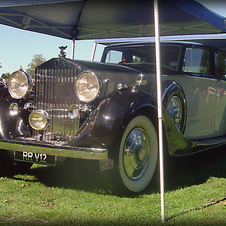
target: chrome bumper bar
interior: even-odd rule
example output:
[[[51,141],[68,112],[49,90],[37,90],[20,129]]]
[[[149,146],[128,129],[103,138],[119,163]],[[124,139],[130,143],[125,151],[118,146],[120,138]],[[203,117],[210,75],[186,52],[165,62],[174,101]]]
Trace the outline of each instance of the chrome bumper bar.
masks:
[[[108,150],[106,149],[90,148],[79,147],[59,146],[50,145],[42,144],[34,144],[30,142],[19,141],[5,140],[0,140],[0,149],[2,149],[10,151],[29,152],[34,153],[45,154],[55,156],[72,158],[83,159],[104,160],[108,160]]]

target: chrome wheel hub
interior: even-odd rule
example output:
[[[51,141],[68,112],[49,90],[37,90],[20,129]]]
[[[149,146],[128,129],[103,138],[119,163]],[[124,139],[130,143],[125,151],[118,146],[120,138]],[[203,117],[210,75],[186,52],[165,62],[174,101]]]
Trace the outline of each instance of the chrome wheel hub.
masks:
[[[167,109],[166,109],[171,118],[176,125],[177,128],[180,129],[181,129],[182,125],[182,116],[183,118],[182,109],[182,105],[181,101],[178,96],[173,96],[169,101],[167,107]]]
[[[137,127],[139,128],[134,128],[128,135],[124,146],[123,153],[123,161],[124,169],[128,177],[133,180],[139,179],[144,173],[147,167],[148,163],[148,154],[149,150],[148,139],[146,132],[141,128]]]

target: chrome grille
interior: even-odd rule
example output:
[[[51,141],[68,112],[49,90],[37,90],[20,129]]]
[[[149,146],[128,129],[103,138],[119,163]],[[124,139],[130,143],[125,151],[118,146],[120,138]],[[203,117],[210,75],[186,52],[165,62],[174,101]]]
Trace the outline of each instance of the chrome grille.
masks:
[[[74,86],[75,79],[79,72],[79,69],[40,69],[36,71],[35,83],[35,87],[34,108],[37,109],[46,111],[50,117],[50,124],[44,134],[41,134],[37,132],[34,132],[34,137],[38,140],[42,141],[61,145],[71,140],[75,135],[78,130],[79,124],[78,118],[73,118],[69,116],[68,109],[72,106],[79,105],[79,101],[75,93]]]

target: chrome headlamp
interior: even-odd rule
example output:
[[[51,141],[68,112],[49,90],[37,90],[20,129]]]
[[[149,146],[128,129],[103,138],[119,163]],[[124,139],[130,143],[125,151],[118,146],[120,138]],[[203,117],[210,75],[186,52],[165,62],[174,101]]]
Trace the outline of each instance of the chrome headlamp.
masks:
[[[42,110],[35,110],[30,114],[29,119],[29,123],[32,128],[39,131],[45,130],[48,127],[50,118],[47,112],[46,112]]]
[[[29,75],[28,75],[23,71],[15,71],[10,77],[8,83],[8,89],[11,96],[16,99],[19,99],[23,98],[26,94],[32,90],[33,84],[32,80]]]
[[[86,71],[84,72],[82,72],[76,79],[75,84],[76,94],[80,100],[87,103],[91,102],[97,98],[100,92],[100,87],[101,83],[97,76],[92,72]]]

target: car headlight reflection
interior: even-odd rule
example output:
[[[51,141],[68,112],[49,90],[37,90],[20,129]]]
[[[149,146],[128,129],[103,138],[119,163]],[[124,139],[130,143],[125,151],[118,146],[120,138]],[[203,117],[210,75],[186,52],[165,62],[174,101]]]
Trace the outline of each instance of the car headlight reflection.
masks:
[[[29,75],[28,75],[23,71],[16,71],[10,76],[8,84],[8,89],[11,96],[16,99],[20,99],[24,97],[28,92],[32,90],[33,84],[32,80]]]
[[[82,72],[76,79],[75,84],[76,94],[81,101],[86,102],[86,103],[91,102],[96,99],[96,98],[99,94],[100,90],[100,81],[96,75],[92,72]]]

